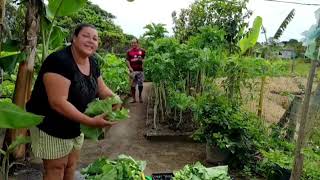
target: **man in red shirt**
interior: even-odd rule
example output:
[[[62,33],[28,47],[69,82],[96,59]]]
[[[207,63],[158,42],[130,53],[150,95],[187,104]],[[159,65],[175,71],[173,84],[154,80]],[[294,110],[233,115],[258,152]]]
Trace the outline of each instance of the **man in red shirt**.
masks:
[[[130,73],[131,81],[131,94],[133,99],[132,103],[135,103],[136,101],[136,87],[138,84],[139,96],[139,102],[142,103],[142,98],[141,96],[143,89],[144,76],[143,69],[143,63],[145,56],[145,50],[139,47],[139,43],[137,39],[133,39],[131,42],[131,47],[127,52],[127,65],[129,69]]]

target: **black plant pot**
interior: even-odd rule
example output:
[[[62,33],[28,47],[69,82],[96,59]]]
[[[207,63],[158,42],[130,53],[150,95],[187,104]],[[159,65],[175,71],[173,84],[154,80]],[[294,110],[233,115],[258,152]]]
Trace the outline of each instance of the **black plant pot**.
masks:
[[[273,173],[268,176],[268,180],[289,180],[291,175],[291,170],[289,170],[285,168],[280,167],[279,165],[275,164],[274,166],[273,164],[272,170],[273,168]]]
[[[211,144],[207,142],[206,145],[206,161],[207,163],[216,164],[225,164],[227,162],[231,155],[231,152],[227,150],[223,150],[217,146],[211,145]]]

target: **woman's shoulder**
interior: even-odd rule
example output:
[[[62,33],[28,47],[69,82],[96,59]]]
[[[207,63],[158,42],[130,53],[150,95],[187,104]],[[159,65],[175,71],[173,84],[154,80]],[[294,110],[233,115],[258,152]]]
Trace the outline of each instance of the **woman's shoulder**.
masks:
[[[46,62],[52,64],[50,63],[59,64],[68,64],[72,62],[72,56],[71,51],[69,46],[59,50],[52,53],[46,58]]]

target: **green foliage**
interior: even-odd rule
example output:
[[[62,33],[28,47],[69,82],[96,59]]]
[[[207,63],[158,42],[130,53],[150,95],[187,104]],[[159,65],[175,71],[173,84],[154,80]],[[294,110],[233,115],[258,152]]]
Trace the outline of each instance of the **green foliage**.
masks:
[[[0,67],[6,72],[12,73],[14,70],[16,66],[16,64],[26,59],[24,58],[26,57],[24,53],[16,52],[1,52],[0,61]]]
[[[193,36],[191,36],[187,43],[192,47],[195,48],[201,49],[208,48],[213,50],[216,49],[220,49],[222,50],[227,47],[226,46],[225,39],[224,40],[225,35],[225,31],[224,31],[217,27],[206,26],[199,28],[200,30],[201,31]]]
[[[107,116],[111,111],[112,113],[112,105],[119,104],[123,103],[119,97],[109,97],[104,100],[97,100],[92,102],[88,104],[88,106],[85,111],[84,113],[92,117],[106,113]]]
[[[228,174],[228,166],[219,166],[215,167],[207,168],[200,163],[198,162],[193,165],[187,165],[181,170],[174,172],[174,176],[173,180],[193,180],[197,179],[206,180],[229,180],[231,179],[229,175]]]
[[[15,85],[15,83],[8,80],[3,81],[0,85],[0,97],[10,98],[14,97],[13,96]]]
[[[175,12],[172,14],[174,23],[174,29],[175,37],[181,42],[186,42],[190,37],[199,32],[199,28],[203,26],[216,26],[220,28],[225,31],[225,38],[229,46],[229,52],[233,52],[237,50],[236,43],[240,40],[243,35],[243,31],[247,25],[246,20],[251,16],[251,12],[247,10],[246,5],[248,2],[248,0],[227,0],[229,1],[221,0],[199,0],[190,5],[190,7],[186,9],[182,9],[178,17]]]
[[[113,110],[113,105],[122,103],[121,98],[117,96],[115,97],[108,98],[104,100],[97,100],[90,103],[89,103],[87,108],[84,113],[89,116],[91,117],[95,117],[95,116],[104,114],[106,117],[108,121],[120,121],[128,119],[129,115],[129,109]],[[89,127],[85,125],[80,125],[82,133],[83,132],[85,136],[85,137],[94,140],[98,140],[102,138],[103,138],[103,131],[101,128],[97,128]]]
[[[263,150],[261,151],[263,155],[264,158],[260,165],[262,170],[264,171],[261,173],[270,178],[275,176],[283,171],[291,171],[292,165],[294,161],[294,156],[293,154],[294,146],[295,145],[291,144],[291,148],[286,150],[285,149],[281,149],[281,146],[277,145],[279,146],[273,147],[274,149],[270,148],[268,152]],[[303,175],[302,179],[316,179],[320,177],[320,172],[318,168],[320,164],[320,153],[318,149],[318,151],[309,147],[307,147],[303,152],[305,160],[304,161]],[[276,142],[276,139],[272,140]]]
[[[170,93],[170,97],[169,106],[172,108],[176,108],[183,111],[192,106],[194,102],[194,97],[190,96],[186,95],[188,94],[177,92],[172,92]]]
[[[143,180],[143,170],[145,169],[146,163],[145,161],[134,160],[132,157],[124,155],[119,155],[117,159],[113,160],[110,160],[106,158],[101,158],[89,165],[85,168],[81,170],[81,174],[83,174],[84,175],[86,180],[99,180],[103,179],[114,180]]]
[[[32,140],[28,137],[25,137],[19,136],[8,146],[6,151],[0,149],[1,164],[0,174],[3,180],[8,180],[9,178],[9,172],[10,168],[16,163],[10,163],[10,157],[11,153],[13,153],[15,149],[19,146],[23,144],[30,143],[31,141]]]
[[[67,16],[72,14],[76,12],[85,5],[86,1],[87,0],[48,0],[48,10],[51,11],[47,14],[53,15],[52,18],[55,18],[61,16]]]
[[[276,40],[280,38],[284,31],[287,27],[289,23],[290,23],[293,18],[295,14],[295,9],[292,9],[285,19],[284,20],[278,29],[273,37],[273,39],[275,39]]]
[[[241,89],[244,88],[248,88],[250,92],[254,89],[255,85],[250,79],[254,79],[258,77],[278,77],[284,75],[289,75],[288,69],[289,71],[288,63],[285,61],[268,61],[264,59],[260,58],[242,57],[232,57],[227,60],[223,66],[223,70],[221,76],[226,78],[221,82],[224,88],[226,93],[230,100],[241,104],[243,100]],[[251,95],[253,94],[248,94]]]
[[[5,18],[4,23],[5,28],[2,36],[2,40],[6,41],[10,39],[16,40],[20,40],[24,39],[24,29],[26,9],[25,3],[21,3],[20,1],[14,0],[8,0],[6,1]]]
[[[116,56],[112,54],[107,54],[102,57],[99,58],[100,67],[101,71],[101,74],[107,86],[112,89],[114,93],[121,94],[129,94],[130,89],[129,76],[129,72],[126,64],[126,60],[125,59],[121,59]]]
[[[244,38],[243,38],[239,41],[239,45],[241,52],[241,54],[243,54],[249,49],[254,47],[259,37],[261,28],[262,26],[262,18],[259,16],[257,16],[254,21],[251,29]]]
[[[26,54],[20,51],[19,47],[21,42],[14,40],[6,40],[2,45],[2,51],[0,51],[0,68],[2,68],[5,72],[12,73],[14,70],[16,66],[16,64],[26,59]]]
[[[197,140],[206,142],[223,150],[227,150],[233,154],[229,162],[236,167],[240,168],[247,164],[255,164],[255,157],[261,144],[261,140],[266,136],[267,132],[261,120],[252,114],[245,112],[237,105],[232,103],[225,96],[211,93],[198,97],[194,113],[196,116],[196,121],[200,128],[195,132],[194,137]]]
[[[75,13],[81,9],[86,4],[86,0],[49,0],[48,3],[48,7],[44,8],[43,7],[40,25],[41,29],[40,27],[42,38],[42,54],[41,59],[42,57],[42,62],[49,54],[49,50],[57,48],[63,46],[63,42],[67,36],[67,31],[62,28],[61,27],[56,25],[56,21],[61,17],[70,15]]]
[[[113,21],[115,16],[108,12],[102,9],[97,5],[91,3],[91,2],[87,1],[84,7],[77,12],[69,16],[62,18],[57,19],[57,25],[64,28],[64,29],[68,30],[68,34],[71,34],[71,32],[78,24],[83,23],[92,24],[97,28],[101,42],[100,44],[100,48],[110,53],[114,53],[124,55],[128,47],[129,41],[134,37],[124,34],[120,26],[116,25]]]
[[[157,39],[164,38],[166,33],[168,33],[168,32],[165,27],[165,24],[158,23],[160,24],[150,23],[152,24],[148,24],[143,28],[147,30],[146,31],[143,35],[143,37],[147,39],[147,41],[155,41]]]
[[[43,118],[43,116],[36,115],[25,111],[19,107],[12,103],[4,102],[0,102],[0,118],[1,120],[0,124],[0,128],[14,128],[12,129],[21,128],[26,128],[34,126],[42,122]]]

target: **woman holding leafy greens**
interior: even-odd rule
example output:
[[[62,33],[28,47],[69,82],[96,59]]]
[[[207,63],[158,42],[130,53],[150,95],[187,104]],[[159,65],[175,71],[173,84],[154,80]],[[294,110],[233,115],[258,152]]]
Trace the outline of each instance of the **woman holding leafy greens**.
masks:
[[[86,24],[82,24],[77,27],[74,32],[71,45],[59,51],[53,53],[47,57],[42,66],[39,73],[32,93],[31,98],[27,104],[27,110],[36,114],[45,116],[44,121],[39,125],[31,130],[32,150],[36,157],[42,158],[45,171],[44,176],[44,180],[73,180],[76,167],[84,137],[80,130],[80,123],[87,126],[103,128],[103,127],[112,126],[114,122],[107,121],[103,113],[95,117],[89,117],[83,113],[89,103],[96,98],[105,99],[105,98],[115,96],[113,92],[106,86],[100,74],[100,70],[96,61],[92,56],[98,47],[98,33],[94,26]]]

